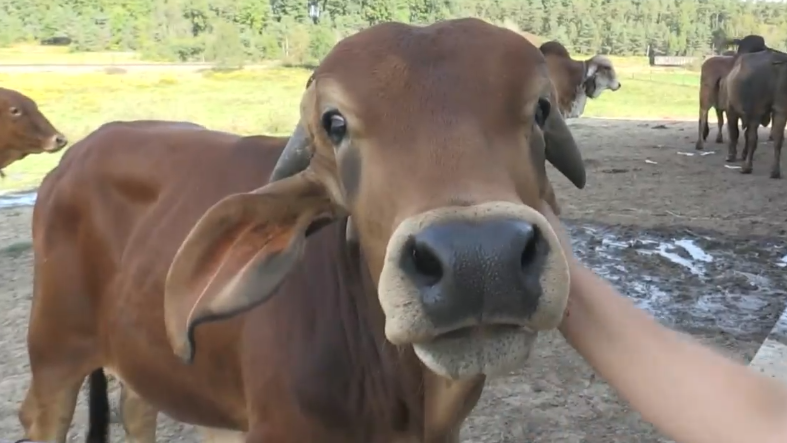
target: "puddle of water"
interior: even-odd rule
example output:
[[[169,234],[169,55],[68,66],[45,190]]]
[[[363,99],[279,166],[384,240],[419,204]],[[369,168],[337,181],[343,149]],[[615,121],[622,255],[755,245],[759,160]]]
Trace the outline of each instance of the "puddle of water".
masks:
[[[576,254],[580,260],[609,281],[638,305],[666,324],[679,329],[717,331],[722,330],[737,337],[761,340],[768,334],[787,304],[787,274],[783,269],[787,264],[784,243],[686,234],[671,236],[667,233],[644,231],[628,228],[568,224]],[[784,334],[787,339],[787,312],[784,317]]]
[[[708,263],[713,262],[713,257],[705,252],[703,249],[696,245],[695,240],[687,239],[682,239],[674,242],[674,244],[681,247],[688,252],[692,259],[702,261]]]
[[[37,191],[33,190],[34,191],[17,192],[0,194],[0,209],[19,207],[24,206],[32,206],[35,202],[37,195]]]

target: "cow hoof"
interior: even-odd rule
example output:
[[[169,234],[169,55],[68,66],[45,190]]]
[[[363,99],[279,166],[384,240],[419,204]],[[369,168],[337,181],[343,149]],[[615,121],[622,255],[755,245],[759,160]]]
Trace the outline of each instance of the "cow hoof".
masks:
[[[722,138],[718,138],[714,141],[718,144],[722,144],[723,143],[723,139]]]
[[[740,170],[741,174],[751,174],[753,170],[752,168],[745,168],[745,167]]]
[[[695,146],[695,150],[696,150],[700,151],[704,149],[704,146],[698,142]]]
[[[780,179],[781,177],[780,171],[773,171],[772,173],[771,171],[770,178],[773,179]]]
[[[729,163],[737,162],[736,161],[736,156],[732,155],[734,156],[728,156],[725,161]]]

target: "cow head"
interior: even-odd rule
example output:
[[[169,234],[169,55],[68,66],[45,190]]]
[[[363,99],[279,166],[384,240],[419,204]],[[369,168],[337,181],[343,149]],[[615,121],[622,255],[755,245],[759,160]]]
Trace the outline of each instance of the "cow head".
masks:
[[[40,111],[34,101],[21,93],[8,89],[0,88],[0,171],[14,162],[30,154],[45,152],[55,152],[66,146],[68,142],[65,136],[57,130]]]
[[[599,97],[604,90],[608,89],[612,91],[617,91],[621,86],[612,63],[610,59],[603,55],[596,55],[585,62],[585,79],[583,86],[587,97],[595,99]]]
[[[741,39],[732,39],[727,41],[727,45],[734,45],[738,46],[736,53],[739,54],[760,52],[768,49],[762,36],[756,35],[749,35]]]
[[[459,19],[422,27],[393,23],[377,24],[339,42],[318,67],[301,100],[301,117],[266,186],[250,193],[229,196],[215,205],[198,222],[175,257],[166,282],[167,301],[188,293],[195,302],[187,307],[165,304],[168,334],[176,352],[188,361],[193,357],[192,329],[200,322],[239,313],[268,299],[301,255],[308,235],[324,221],[350,215],[385,317],[385,335],[394,345],[413,346],[420,360],[434,372],[451,378],[497,373],[523,363],[537,332],[555,328],[561,322],[567,301],[569,278],[566,260],[554,231],[539,210],[545,200],[555,203],[545,169],[546,159],[578,187],[585,187],[585,169],[577,146],[554,102],[555,94],[543,57],[534,46],[514,32],[474,19]]]

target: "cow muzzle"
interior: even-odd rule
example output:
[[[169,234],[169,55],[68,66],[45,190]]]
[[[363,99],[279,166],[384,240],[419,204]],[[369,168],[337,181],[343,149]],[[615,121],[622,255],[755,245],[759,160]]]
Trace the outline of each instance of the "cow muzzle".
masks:
[[[386,317],[385,333],[390,342],[399,345],[412,344],[419,358],[434,372],[450,378],[462,378],[481,374],[494,375],[524,363],[538,331],[555,329],[562,319],[568,296],[568,267],[557,237],[546,219],[537,211],[527,206],[501,202],[492,202],[474,206],[440,208],[404,220],[396,229],[389,242],[378,289],[381,304]]]
[[[68,140],[65,135],[59,133],[47,138],[44,143],[42,149],[46,152],[56,152],[62,149],[68,145]]]

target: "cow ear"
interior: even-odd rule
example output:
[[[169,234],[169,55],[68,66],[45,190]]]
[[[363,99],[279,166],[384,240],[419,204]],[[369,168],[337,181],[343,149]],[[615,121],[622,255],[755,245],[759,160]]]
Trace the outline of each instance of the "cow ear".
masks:
[[[544,134],[544,140],[546,145],[545,152],[545,157],[553,166],[573,183],[577,188],[582,189],[586,183],[586,173],[583,160],[578,147],[564,119],[559,111],[555,107],[548,116],[543,130]]]
[[[270,184],[253,192],[228,196],[214,205],[200,218],[178,250],[169,269],[165,285],[165,324],[170,343],[176,355],[188,363],[193,361],[195,351],[194,328],[200,323],[226,318],[246,311],[267,300],[275,291],[302,255],[307,235],[315,230],[316,225],[322,226],[335,218],[337,209],[325,187],[308,170]]]

